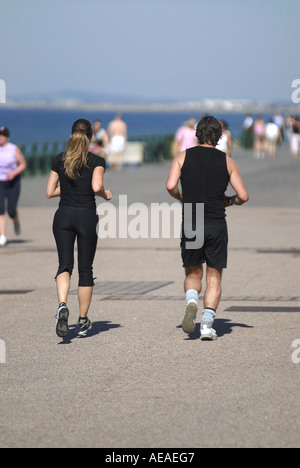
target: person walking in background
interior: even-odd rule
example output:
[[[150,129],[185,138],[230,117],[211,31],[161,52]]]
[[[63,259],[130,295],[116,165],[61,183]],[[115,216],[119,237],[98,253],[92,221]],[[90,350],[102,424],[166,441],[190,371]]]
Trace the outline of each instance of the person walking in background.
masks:
[[[220,139],[216,148],[217,149],[224,152],[225,153],[229,156],[231,155],[232,146],[232,142],[231,133],[228,129],[228,123],[221,119],[220,123],[222,128],[222,134],[221,139]]]
[[[193,118],[189,118],[183,126],[178,129],[176,133],[174,143],[174,147],[172,151],[174,157],[178,155],[178,153],[182,152],[189,148],[193,147],[197,145],[196,130],[197,121]]]
[[[186,310],[182,325],[183,332],[190,334],[195,331],[195,324],[199,303],[199,295],[202,289],[203,269],[203,264],[207,263],[206,278],[206,289],[204,297],[204,309],[202,314],[201,335],[201,340],[213,340],[217,338],[216,331],[212,328],[221,297],[221,284],[223,268],[227,268],[228,244],[228,236],[225,211],[226,206],[241,205],[248,201],[249,195],[242,179],[237,165],[234,160],[215,148],[222,134],[222,129],[218,120],[210,115],[201,119],[197,127],[198,146],[189,149],[179,154],[173,162],[169,175],[166,187],[171,196],[183,203],[183,213],[182,258],[186,273],[185,285],[186,299]],[[188,239],[186,224],[190,233],[198,233],[204,230],[204,242],[201,246],[195,245],[196,240]],[[197,219],[198,204],[204,204],[204,219]],[[229,182],[237,194],[229,198],[225,195]],[[187,205],[192,206],[192,219],[187,220],[186,209]],[[181,180],[182,192],[178,188]]]
[[[109,139],[108,135],[106,131],[102,126],[102,122],[99,120],[95,120],[93,123],[93,135],[90,147],[90,151],[93,153],[98,155],[106,159],[109,149]]]
[[[123,164],[124,152],[126,147],[127,139],[127,126],[123,119],[122,114],[117,114],[114,120],[109,123],[108,130],[108,134],[110,141],[110,162],[113,168],[122,169]]]
[[[264,158],[265,156],[265,124],[264,120],[262,116],[258,116],[254,123],[253,129],[254,139],[254,157],[257,159]]]
[[[291,115],[287,115],[285,119],[285,126],[284,139],[289,145],[291,144],[292,128],[293,122],[293,118]]]
[[[58,336],[62,338],[67,337],[69,330],[68,324],[69,312],[67,303],[74,263],[74,245],[77,238],[78,254],[78,264],[79,278],[78,293],[79,307],[78,336],[86,336],[93,326],[87,316],[91,302],[94,283],[93,272],[93,264],[98,238],[96,230],[98,219],[96,209],[95,194],[109,201],[112,197],[110,190],[104,190],[103,179],[106,165],[104,159],[89,152],[89,148],[93,133],[91,123],[84,119],[79,119],[73,124],[71,137],[66,152],[58,155],[54,162],[47,184],[46,193],[47,198],[60,197],[60,203],[53,222],[53,231],[57,247],[59,262],[59,268],[56,276],[59,307],[57,314],[56,331]]]
[[[291,137],[290,144],[291,152],[294,158],[298,158],[300,155],[300,120],[298,117],[294,117],[293,119],[292,117],[291,128]]]
[[[270,119],[270,120],[266,125],[265,129],[266,139],[266,149],[268,156],[272,159],[274,159],[276,155],[277,145],[282,142],[282,134],[280,129],[277,124],[272,120],[274,119]]]
[[[26,161],[20,149],[15,145],[9,142],[10,132],[6,127],[0,127],[0,247],[4,247],[8,242],[6,230],[5,204],[7,200],[7,211],[9,216],[13,221],[15,234],[20,236],[21,229],[17,207],[21,189],[21,175],[26,168]]]
[[[242,140],[241,138],[242,146],[246,149],[252,149],[253,151],[253,129],[254,121],[252,115],[248,114],[245,118],[242,127]]]
[[[285,119],[283,115],[282,115],[280,111],[279,111],[275,113],[272,120],[278,127],[280,131],[280,136],[281,138],[279,140],[280,143],[284,141],[285,131]]]

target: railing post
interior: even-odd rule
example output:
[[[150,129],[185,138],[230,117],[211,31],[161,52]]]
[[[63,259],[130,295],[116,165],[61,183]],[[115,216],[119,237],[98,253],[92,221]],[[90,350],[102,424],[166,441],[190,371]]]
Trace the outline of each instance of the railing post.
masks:
[[[39,142],[27,143],[21,143],[20,148],[27,162],[27,167],[24,173],[24,177],[31,177],[41,175],[46,175],[50,172],[53,160],[60,153],[64,151],[67,146],[67,141],[55,141],[51,143],[49,142],[37,143]],[[132,137],[128,140],[131,142],[140,142],[144,144],[144,162],[147,163],[159,162],[164,160],[171,159],[171,147],[174,137],[173,135],[145,135],[147,136]]]

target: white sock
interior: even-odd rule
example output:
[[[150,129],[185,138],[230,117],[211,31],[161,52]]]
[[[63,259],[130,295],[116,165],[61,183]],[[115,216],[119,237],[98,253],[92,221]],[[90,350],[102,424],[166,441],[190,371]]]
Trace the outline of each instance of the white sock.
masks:
[[[202,319],[202,323],[204,323],[208,324],[212,326],[213,325],[216,314],[214,310],[210,308],[205,308],[203,312]]]
[[[193,289],[189,289],[186,293],[186,302],[187,306],[190,302],[194,302],[198,307],[199,305],[199,296],[198,291],[197,291]]]

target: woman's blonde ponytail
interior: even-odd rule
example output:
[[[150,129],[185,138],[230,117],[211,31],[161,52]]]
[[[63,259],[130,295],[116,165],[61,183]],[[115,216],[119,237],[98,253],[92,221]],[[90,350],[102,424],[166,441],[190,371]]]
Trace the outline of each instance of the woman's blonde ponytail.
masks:
[[[88,156],[90,143],[92,136],[92,127],[90,122],[84,119],[80,119],[73,124],[71,137],[69,141],[67,149],[63,156],[64,167],[66,175],[69,179],[74,180],[81,177],[81,172],[83,168],[87,166]]]

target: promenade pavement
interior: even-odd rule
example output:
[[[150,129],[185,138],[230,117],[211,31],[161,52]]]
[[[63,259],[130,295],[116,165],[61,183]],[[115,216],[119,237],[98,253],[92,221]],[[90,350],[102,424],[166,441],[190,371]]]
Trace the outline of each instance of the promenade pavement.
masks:
[[[22,235],[16,239],[9,224],[9,245],[0,250],[1,279],[0,286],[0,447],[96,447],[111,448],[300,447],[300,320],[300,292],[299,279],[300,257],[300,160],[293,160],[285,144],[279,150],[276,160],[254,160],[251,153],[235,149],[233,156],[238,162],[250,194],[250,202],[242,207],[232,207],[227,210],[230,240],[228,269],[223,274],[223,296],[215,324],[219,339],[214,342],[201,342],[199,322],[194,336],[184,335],[180,326],[185,308],[183,289],[184,274],[181,263],[178,239],[106,239],[99,241],[94,268],[97,279],[90,317],[94,324],[91,334],[83,339],[76,338],[74,329],[78,316],[76,292],[77,272],[74,272],[69,303],[71,330],[69,338],[62,342],[55,334],[56,295],[54,278],[57,267],[57,256],[51,228],[57,200],[48,201],[44,195],[46,178],[24,179],[21,204]],[[107,172],[105,186],[113,190],[116,207],[119,194],[128,194],[128,203],[173,202],[164,189],[170,163],[125,169],[123,173]]]

